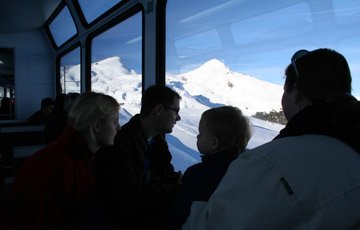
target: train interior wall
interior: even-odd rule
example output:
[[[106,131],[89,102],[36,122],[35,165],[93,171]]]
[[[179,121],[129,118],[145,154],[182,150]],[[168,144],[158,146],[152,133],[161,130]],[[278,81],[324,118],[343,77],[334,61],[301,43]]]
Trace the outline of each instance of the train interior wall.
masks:
[[[14,49],[14,61],[15,65],[14,69],[15,75],[15,109],[16,119],[27,119],[32,113],[40,108],[40,102],[43,97],[55,97],[56,93],[55,81],[55,55],[45,34],[42,29],[38,29],[19,33],[0,33],[0,47]]]

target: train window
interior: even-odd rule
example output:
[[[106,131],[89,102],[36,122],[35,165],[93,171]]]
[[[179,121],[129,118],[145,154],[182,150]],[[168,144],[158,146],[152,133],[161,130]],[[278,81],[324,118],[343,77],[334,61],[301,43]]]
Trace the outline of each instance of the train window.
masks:
[[[78,0],[78,2],[80,6],[85,18],[88,24],[89,23],[90,23],[110,9],[118,3],[122,1],[120,0]]]
[[[9,119],[15,119],[15,89],[14,68],[15,70],[14,61],[14,49],[10,48],[0,48],[0,101],[1,99],[0,108],[0,120]]]
[[[258,79],[277,84],[282,84],[282,74],[292,52],[302,48],[314,49],[317,46],[311,44],[306,40],[301,38],[306,34],[311,34],[314,30],[314,24],[312,20],[311,12],[308,4],[300,3],[301,4],[290,5],[261,14],[246,18],[230,24],[231,34],[233,36],[236,46],[242,49],[242,55],[235,56],[229,65],[234,66],[235,70],[245,73]],[[264,108],[264,111],[257,111],[262,112],[278,108]],[[268,58],[273,55],[278,58]]]
[[[211,50],[217,50],[221,49],[221,43],[220,39],[216,30],[210,30],[204,32],[180,39],[179,39],[174,42],[175,44],[176,50],[179,56],[188,56],[193,55],[198,53],[199,51],[204,50],[210,51]],[[207,40],[209,39],[213,40],[210,42],[204,42],[202,41]],[[193,47],[188,47],[189,43],[193,44]]]
[[[352,87],[353,85],[352,94],[360,100],[360,53],[358,49],[354,48],[359,46],[360,42],[360,34],[358,29],[360,22],[360,2],[353,0],[333,0],[334,8],[335,8],[334,13],[336,17],[335,20],[337,26],[330,31],[333,36],[334,43],[338,45],[337,49],[344,54],[348,61],[351,70],[352,78]]]
[[[142,90],[142,13],[137,13],[111,28],[93,38],[91,45],[91,89],[100,92],[113,96],[121,103],[126,102],[122,108],[132,115],[139,112],[138,107],[140,103]]]
[[[62,91],[62,93],[66,93],[75,92],[80,93],[81,91],[81,87],[80,54],[80,48],[78,47],[61,57],[60,62],[60,83]]]
[[[335,8],[334,13],[336,17],[336,21],[340,24],[347,23],[345,22],[349,22],[349,19],[351,19],[355,22],[356,21],[358,21],[358,17],[356,17],[356,14],[359,14],[359,5],[358,1],[354,0],[333,0],[334,10]]]
[[[49,29],[52,36],[57,46],[59,47],[72,37],[77,34],[77,29],[75,25],[74,21],[67,6],[65,6],[49,25]]]
[[[196,138],[198,121],[202,112],[211,107],[227,104],[239,107],[244,113],[250,117],[253,128],[253,136],[249,143],[248,148],[253,148],[271,140],[286,123],[281,107],[281,101],[284,70],[289,63],[289,59],[294,52],[300,49],[312,50],[318,48],[325,47],[334,49],[342,53],[348,59],[353,77],[353,95],[360,97],[360,54],[355,48],[360,41],[360,34],[357,28],[360,23],[360,2],[355,0],[289,1],[290,0],[269,1],[255,0],[231,1],[213,0],[197,2],[186,0],[181,1],[167,0],[166,8],[166,83],[178,91],[182,91],[183,97],[180,114],[183,117],[172,134],[191,150],[196,151]],[[174,149],[176,158],[183,158],[184,154],[177,153],[178,149]],[[197,158],[187,160],[189,164]]]

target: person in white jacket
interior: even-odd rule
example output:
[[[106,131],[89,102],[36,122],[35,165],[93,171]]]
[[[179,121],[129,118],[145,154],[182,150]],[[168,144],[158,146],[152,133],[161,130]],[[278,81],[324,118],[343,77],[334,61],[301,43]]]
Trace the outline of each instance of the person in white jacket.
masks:
[[[302,50],[295,53],[285,72],[285,81],[282,102],[283,111],[288,122],[285,127],[273,141],[243,153],[233,161],[224,177],[208,202],[194,202],[189,217],[181,229],[188,230],[205,230],[260,229],[360,229],[360,103],[351,94],[351,75],[346,59],[336,51],[324,48],[311,51]]]

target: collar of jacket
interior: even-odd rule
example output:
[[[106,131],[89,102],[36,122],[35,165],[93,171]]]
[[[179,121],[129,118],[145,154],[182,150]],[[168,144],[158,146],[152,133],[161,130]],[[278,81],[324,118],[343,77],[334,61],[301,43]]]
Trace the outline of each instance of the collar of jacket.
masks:
[[[215,160],[221,158],[228,158],[232,160],[236,158],[239,154],[230,154],[229,152],[225,151],[221,151],[213,154],[207,155],[201,155],[201,159],[203,163],[204,162]]]
[[[324,103],[306,107],[295,115],[274,139],[292,136],[299,136],[309,134],[314,134],[323,135],[335,138],[348,144],[360,153],[360,141],[357,139],[360,132],[360,102],[355,99],[350,99],[348,100],[336,101],[329,103]]]

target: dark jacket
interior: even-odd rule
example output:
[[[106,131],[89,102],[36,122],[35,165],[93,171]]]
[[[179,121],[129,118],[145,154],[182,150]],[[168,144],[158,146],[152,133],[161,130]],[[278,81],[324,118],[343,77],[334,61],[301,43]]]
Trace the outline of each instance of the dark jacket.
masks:
[[[45,125],[47,122],[49,118],[50,114],[46,114],[44,113],[40,110],[38,111],[37,111],[30,116],[27,121],[29,124],[36,125]]]
[[[101,149],[97,155],[99,194],[116,225],[120,227],[128,224],[134,229],[141,228],[141,226],[149,226],[154,223],[148,222],[156,222],[154,226],[158,229],[157,222],[164,222],[166,219],[166,214],[173,194],[178,187],[178,174],[174,172],[174,169],[170,161],[172,157],[168,149],[168,145],[162,135],[158,135],[148,142],[142,131],[139,120],[139,115],[135,115],[128,123],[123,126],[116,136],[114,146]]]
[[[58,138],[59,138],[65,127],[67,123],[67,115],[65,111],[61,109],[56,109],[58,110],[54,110],[47,120],[43,133],[44,137],[46,143],[50,143],[54,141]]]
[[[9,193],[9,200],[15,204],[17,215],[15,223],[19,225],[19,229],[69,229],[75,219],[84,213],[78,210],[84,210],[95,194],[95,159],[94,155],[88,148],[79,133],[69,125],[58,140],[40,150],[27,160],[17,174],[13,184]]]
[[[191,206],[193,201],[208,201],[210,197],[216,189],[221,180],[226,172],[229,165],[236,157],[238,155],[230,154],[224,152],[220,152],[215,154],[202,156],[202,162],[189,167],[185,172],[182,178],[182,184],[181,189],[177,192],[172,205],[170,217],[170,229],[181,229],[182,224],[186,221],[187,216],[190,214]]]

